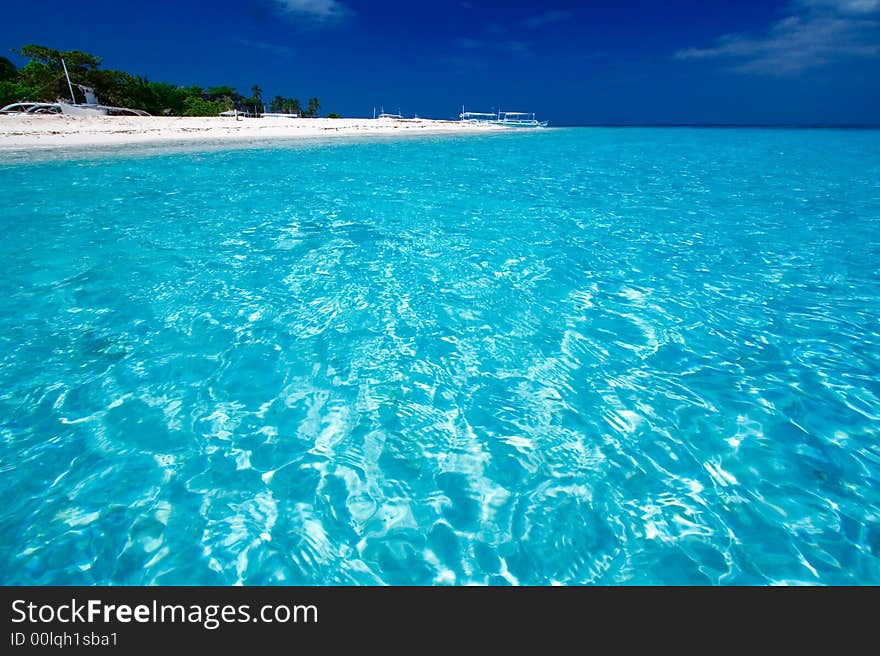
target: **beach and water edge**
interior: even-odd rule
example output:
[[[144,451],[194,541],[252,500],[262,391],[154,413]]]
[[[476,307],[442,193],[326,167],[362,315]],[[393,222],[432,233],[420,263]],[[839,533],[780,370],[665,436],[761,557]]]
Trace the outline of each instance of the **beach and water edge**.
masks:
[[[361,118],[292,118],[280,120],[238,119],[227,117],[110,117],[100,116],[90,117],[51,115],[35,116],[13,115],[0,117],[0,151],[36,151],[61,148],[109,147],[143,144],[197,143],[225,143],[234,144],[250,141],[288,141],[302,139],[345,137],[484,134],[510,131],[503,127],[459,121],[422,119],[380,120]]]

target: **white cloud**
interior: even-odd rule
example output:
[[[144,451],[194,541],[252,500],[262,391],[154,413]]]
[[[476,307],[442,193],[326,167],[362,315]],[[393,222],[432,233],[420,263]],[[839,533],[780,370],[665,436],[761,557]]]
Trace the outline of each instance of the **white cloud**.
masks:
[[[328,19],[341,17],[349,13],[348,7],[337,0],[275,0],[284,12],[305,15],[320,19]]]
[[[857,15],[868,15],[876,12],[880,12],[880,0],[799,0],[794,5],[808,9],[830,9],[844,14]]]
[[[732,62],[732,69],[739,72],[778,75],[794,74],[812,68],[847,59],[880,56],[880,0],[796,0],[789,8],[789,15],[773,25],[761,35],[733,34],[720,37],[711,47],[682,49],[675,54],[676,59],[683,60],[717,59]]]

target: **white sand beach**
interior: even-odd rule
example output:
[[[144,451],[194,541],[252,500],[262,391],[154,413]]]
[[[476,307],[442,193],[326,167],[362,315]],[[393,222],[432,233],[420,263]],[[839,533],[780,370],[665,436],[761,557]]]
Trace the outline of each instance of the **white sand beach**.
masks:
[[[61,115],[0,115],[0,150],[22,150],[67,147],[106,146],[143,143],[254,140],[275,140],[343,136],[440,134],[484,133],[505,129],[497,126],[450,121],[419,119],[400,120],[356,118],[343,119],[311,118],[237,119],[230,117],[77,117]]]

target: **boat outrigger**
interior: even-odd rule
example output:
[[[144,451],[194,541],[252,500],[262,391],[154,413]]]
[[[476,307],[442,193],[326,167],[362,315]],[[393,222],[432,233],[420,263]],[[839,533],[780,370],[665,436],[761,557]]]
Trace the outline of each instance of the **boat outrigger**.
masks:
[[[0,108],[0,114],[62,114],[61,106],[57,103],[29,102],[15,102]]]

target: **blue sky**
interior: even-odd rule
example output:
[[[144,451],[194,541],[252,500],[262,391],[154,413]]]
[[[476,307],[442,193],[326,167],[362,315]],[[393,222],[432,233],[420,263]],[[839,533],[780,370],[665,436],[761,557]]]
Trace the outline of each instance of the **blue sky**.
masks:
[[[564,0],[541,2],[459,0],[215,0],[211,1],[159,0],[131,3],[123,0],[58,1],[11,0],[4,3],[0,50],[32,43],[102,55],[106,66],[180,84],[232,84],[244,92],[258,82],[266,95],[319,96],[324,110],[351,116],[371,116],[373,106],[440,118],[456,115],[463,103],[476,112],[493,108],[533,111],[557,124],[596,123],[880,123],[880,0],[691,0],[591,2]]]

